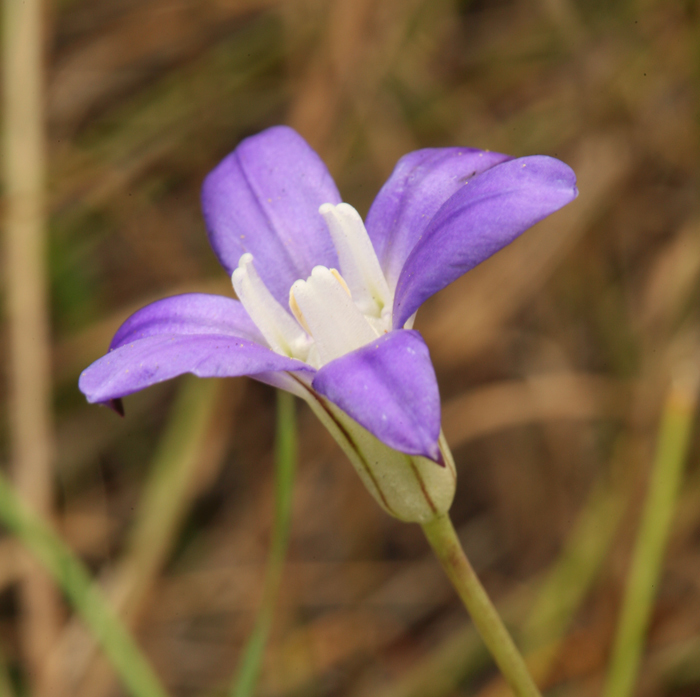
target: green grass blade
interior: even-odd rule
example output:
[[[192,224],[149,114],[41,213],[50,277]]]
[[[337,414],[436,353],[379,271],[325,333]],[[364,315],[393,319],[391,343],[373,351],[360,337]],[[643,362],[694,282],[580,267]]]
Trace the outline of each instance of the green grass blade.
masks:
[[[672,383],[667,396],[658,437],[657,448],[641,522],[636,542],[604,692],[604,697],[629,697],[632,693],[639,667],[673,515],[677,500],[684,467],[690,443],[691,430],[695,413],[697,396],[697,376],[689,370]]]
[[[208,465],[211,431],[225,382],[221,380],[196,378],[193,374],[181,377],[177,395],[172,404],[168,418],[150,464],[133,522],[121,556],[110,568],[110,581],[105,593],[113,609],[127,628],[131,629],[136,624],[159,574],[165,565],[177,541],[181,527],[193,501],[201,490],[200,474]],[[105,661],[95,662],[96,644],[81,631],[82,640],[73,642],[70,647],[72,667],[76,674],[91,675],[92,684],[109,681],[111,672]],[[69,627],[64,634],[75,638],[76,627]],[[77,617],[73,624],[80,622]]]
[[[3,651],[0,651],[0,697],[16,697],[16,693],[8,667],[6,657]]]
[[[278,390],[277,399],[277,417],[275,467],[275,517],[271,545],[266,570],[262,601],[253,630],[243,651],[237,674],[230,692],[231,697],[249,697],[254,694],[267,641],[271,627],[276,603],[281,583],[283,567],[288,543],[291,519],[293,482],[295,474],[297,454],[294,396]]]
[[[166,562],[196,490],[197,469],[201,462],[206,439],[222,389],[223,381],[213,379],[203,380],[191,375],[183,376],[179,391],[153,459],[131,532],[127,541],[119,578],[122,601],[121,611],[129,620],[142,604],[155,577]]]
[[[521,641],[527,652],[535,651],[549,644],[555,644],[563,638],[571,622],[599,574],[617,532],[628,502],[628,492],[620,484],[601,480],[594,486],[586,504],[581,511],[559,557],[544,576],[538,589],[536,599],[521,632]]]
[[[97,639],[107,657],[113,665],[124,685],[133,697],[166,697],[166,692],[157,676],[129,633],[118,619],[80,560],[56,533],[22,501],[4,475],[0,473],[0,520],[38,560],[44,566]]]

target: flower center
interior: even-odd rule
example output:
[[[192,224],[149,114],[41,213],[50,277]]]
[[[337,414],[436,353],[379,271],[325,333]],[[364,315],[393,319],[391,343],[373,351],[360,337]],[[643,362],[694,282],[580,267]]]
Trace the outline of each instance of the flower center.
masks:
[[[232,275],[233,286],[241,302],[273,350],[284,355],[297,358],[317,367],[359,348],[391,329],[391,314],[393,298],[362,220],[356,210],[347,203],[337,205],[323,204],[319,211],[326,221],[338,256],[340,271],[320,266],[314,267],[308,279],[295,281],[290,289],[289,304],[292,315],[273,297],[255,270],[252,254],[241,255],[238,267]]]

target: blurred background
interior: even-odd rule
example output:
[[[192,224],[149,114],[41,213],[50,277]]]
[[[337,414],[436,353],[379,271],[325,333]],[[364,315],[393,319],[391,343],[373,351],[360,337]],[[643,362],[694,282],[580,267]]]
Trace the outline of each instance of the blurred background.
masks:
[[[421,147],[463,145],[521,155],[548,154],[568,162],[578,174],[580,197],[424,305],[416,320],[434,359],[443,402],[443,425],[460,473],[452,515],[470,557],[548,694],[576,697],[601,694],[652,470],[667,454],[656,454],[664,416],[686,424],[676,443],[684,480],[669,510],[670,536],[661,558],[635,695],[700,696],[700,475],[694,423],[694,365],[699,351],[700,234],[699,173],[700,2],[683,0],[58,0],[42,7],[44,69],[38,84],[45,146],[6,162],[6,193],[23,162],[46,172],[46,265],[23,267],[13,254],[11,225],[6,230],[4,363],[2,453],[20,493],[46,516],[90,570],[135,636],[173,697],[225,694],[256,616],[273,520],[275,391],[248,379],[199,381],[187,376],[125,399],[126,418],[87,403],[76,387],[79,372],[105,352],[113,332],[130,313],[152,300],[184,291],[234,294],[207,243],[198,197],[203,176],[244,137],[276,123],[291,124],[319,151],[348,201],[364,214],[400,155]],[[344,456],[304,404],[298,404],[299,462],[287,565],[257,694],[269,696],[427,697],[507,694],[418,528],[386,517],[369,496]],[[11,695],[110,697],[127,693],[64,598],[7,536],[0,538],[0,650]],[[31,61],[6,49],[16,35],[5,13],[5,82],[15,54],[31,92]],[[38,352],[37,362],[11,338],[34,317],[28,345]],[[21,468],[22,454],[46,467]]]

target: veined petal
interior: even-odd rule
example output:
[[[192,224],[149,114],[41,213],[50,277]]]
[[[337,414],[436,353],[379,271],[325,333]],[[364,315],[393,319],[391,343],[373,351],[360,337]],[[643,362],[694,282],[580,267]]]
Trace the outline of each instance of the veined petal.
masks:
[[[80,376],[79,387],[90,403],[105,402],[122,397],[152,385],[186,373],[192,373],[200,377],[230,377],[246,375],[253,376],[281,371],[298,371],[313,372],[312,368],[299,361],[282,356],[254,342],[228,335],[204,334],[165,334],[150,336],[119,346],[88,367]]]
[[[402,268],[409,254],[421,237],[431,219],[443,204],[472,177],[510,158],[502,154],[468,148],[435,148],[415,151],[406,155],[399,160],[393,172],[380,191],[371,207],[366,220],[366,227],[391,289],[395,288]]]
[[[110,345],[110,350],[145,337],[156,335],[168,335],[211,334],[235,336],[259,343],[265,344],[265,340],[241,304],[236,300],[222,296],[198,293],[193,293],[169,297],[155,302],[141,309],[132,315],[123,323],[114,336]]]
[[[235,269],[242,254],[248,252],[253,254],[262,280],[281,304],[286,305],[289,289],[295,280],[307,277],[315,265],[337,266],[337,257],[325,223],[318,211],[323,203],[340,203],[340,195],[323,161],[292,128],[278,126],[246,139],[207,176],[202,187],[202,206],[211,245],[229,274]]]
[[[419,333],[413,330],[392,332],[349,354],[344,355],[319,369],[312,383],[314,389],[326,397],[386,445],[408,455],[421,455],[439,462],[440,402],[436,378],[427,347]]]
[[[393,316],[394,328],[401,327],[426,299],[443,288],[508,244],[528,228],[571,201],[577,196],[574,173],[567,165],[556,159],[544,156],[533,156],[502,162],[467,182],[436,213],[406,260],[396,288]]]

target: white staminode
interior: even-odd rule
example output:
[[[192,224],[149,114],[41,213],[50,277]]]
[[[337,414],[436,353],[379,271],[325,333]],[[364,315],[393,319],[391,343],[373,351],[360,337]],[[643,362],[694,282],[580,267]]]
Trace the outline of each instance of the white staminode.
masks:
[[[309,278],[296,280],[290,290],[289,304],[294,318],[272,296],[255,269],[252,254],[243,254],[232,277],[234,288],[241,302],[273,350],[319,367],[370,342],[391,329],[393,297],[361,218],[352,206],[342,203],[338,205],[324,204],[318,209],[326,221],[338,255],[340,271],[320,266],[314,267]]]
[[[232,281],[235,292],[248,313],[270,346],[275,352],[302,360],[307,360],[311,342],[306,333],[272,295],[258,274],[254,266],[252,253],[244,253],[239,260],[239,265],[232,275]]]
[[[305,324],[316,345],[321,365],[326,363],[366,344],[377,338],[377,334],[372,328],[336,276],[332,271],[322,266],[316,266],[306,281],[299,280],[294,283],[290,291],[290,304],[299,314],[298,319]]]
[[[326,221],[338,255],[340,271],[350,290],[353,300],[363,314],[379,319],[391,312],[393,299],[372,244],[361,217],[353,207],[345,202],[338,205],[323,204],[319,211]]]

